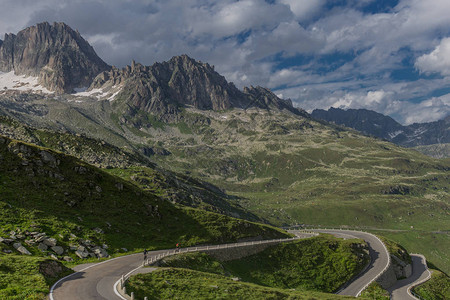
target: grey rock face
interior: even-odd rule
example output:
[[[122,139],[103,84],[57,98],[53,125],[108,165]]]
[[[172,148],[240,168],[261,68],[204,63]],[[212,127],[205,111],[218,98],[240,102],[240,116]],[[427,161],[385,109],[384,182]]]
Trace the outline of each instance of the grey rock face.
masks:
[[[281,99],[268,89],[259,86],[255,87],[251,86],[252,87],[245,87],[243,91],[246,95],[250,101],[249,100],[248,107],[257,107],[265,109],[270,109],[285,110],[290,111],[296,114],[307,116],[308,114],[304,111],[293,107],[292,102],[290,99],[285,100]]]
[[[40,154],[43,161],[47,163],[52,163],[56,164],[56,159],[53,155],[46,151],[41,151]]]
[[[58,255],[62,255],[64,252],[64,251],[63,247],[59,246],[54,246],[50,248]]]
[[[90,254],[86,251],[77,250],[76,252],[75,250],[75,253],[78,257],[83,259],[84,258],[88,257],[89,255]]]
[[[123,121],[127,120],[127,116],[132,116],[139,110],[168,118],[176,118],[179,108],[185,106],[191,106],[203,110],[224,110],[234,107],[241,108],[256,107],[277,109],[286,108],[293,111],[298,112],[289,101],[280,99],[266,89],[259,88],[258,95],[251,92],[256,88],[251,88],[246,92],[242,92],[232,83],[227,82],[225,78],[216,72],[213,67],[206,63],[199,62],[185,55],[172,57],[168,62],[156,63],[151,66],[144,66],[133,61],[132,65],[122,69],[113,68],[108,72],[103,72],[96,77],[90,89],[122,85],[122,90],[116,98],[123,101],[121,108],[126,112]],[[267,95],[266,99],[254,99],[255,96],[259,97],[263,92]]]
[[[27,28],[21,31],[17,35],[11,34],[6,34],[3,43],[0,44],[0,71],[7,72],[13,71],[18,75],[26,75],[37,76],[41,84],[50,90],[58,92],[71,92],[75,87],[88,86],[96,75],[101,72],[111,68],[97,56],[94,50],[81,36],[78,32],[73,30],[64,23],[54,23],[51,25],[45,22]]]
[[[17,251],[24,255],[31,255],[31,253],[20,243],[14,243],[13,246]]]
[[[42,242],[46,245],[51,247],[56,246],[57,242],[56,239],[52,238],[48,238],[46,239]]]
[[[46,244],[42,243],[41,242],[38,246],[38,249],[43,252],[43,251],[47,251],[48,247]]]
[[[106,250],[102,248],[98,247],[97,247],[93,249],[93,253],[99,258],[104,258],[109,256]]]

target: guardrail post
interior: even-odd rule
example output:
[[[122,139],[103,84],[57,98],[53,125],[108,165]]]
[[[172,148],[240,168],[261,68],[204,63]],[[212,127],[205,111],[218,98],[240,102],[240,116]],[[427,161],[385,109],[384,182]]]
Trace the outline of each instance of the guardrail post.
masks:
[[[131,300],[135,300],[134,293],[135,292],[131,292]]]

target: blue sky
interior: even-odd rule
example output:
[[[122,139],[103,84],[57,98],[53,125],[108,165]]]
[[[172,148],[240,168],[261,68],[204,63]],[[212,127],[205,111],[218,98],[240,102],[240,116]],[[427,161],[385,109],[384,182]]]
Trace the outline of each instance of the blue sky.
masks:
[[[78,31],[93,45],[97,52],[106,62],[120,67],[130,63],[132,59],[148,65],[185,53],[196,59],[215,65],[217,71],[241,88],[250,85],[267,86],[283,98],[291,98],[295,105],[308,110],[333,107],[371,109],[391,116],[403,124],[438,120],[448,115],[450,110],[450,1],[446,0],[249,0],[152,0],[119,1],[115,0],[74,0],[70,1],[52,0],[1,0],[0,32],[16,32],[27,26],[44,21],[63,21]]]

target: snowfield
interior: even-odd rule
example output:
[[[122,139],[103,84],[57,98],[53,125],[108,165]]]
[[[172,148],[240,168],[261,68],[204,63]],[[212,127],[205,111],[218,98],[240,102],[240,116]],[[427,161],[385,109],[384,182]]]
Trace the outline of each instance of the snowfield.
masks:
[[[37,77],[22,75],[18,75],[14,74],[14,70],[8,73],[0,72],[0,92],[7,90],[29,91],[38,92],[49,94],[53,93],[38,83],[38,79]]]

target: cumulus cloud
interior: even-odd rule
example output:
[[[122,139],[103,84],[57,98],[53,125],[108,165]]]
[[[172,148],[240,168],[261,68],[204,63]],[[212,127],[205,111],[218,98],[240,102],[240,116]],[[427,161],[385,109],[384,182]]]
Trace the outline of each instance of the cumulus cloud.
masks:
[[[444,38],[436,48],[430,53],[419,57],[414,65],[422,72],[427,73],[434,73],[432,72],[440,73],[443,75],[450,75],[450,38]]]
[[[290,9],[295,15],[297,20],[302,21],[309,20],[318,14],[326,2],[325,0],[281,0],[278,2],[288,5]]]
[[[446,104],[431,97],[433,90],[450,86],[446,79],[425,78],[424,73],[439,73],[445,76],[450,75],[450,43],[448,39],[439,40],[444,36],[450,36],[450,0],[425,1],[421,0],[399,0],[396,6],[371,12],[364,8],[368,5],[380,7],[376,0],[348,0],[342,1],[308,0],[184,0],[159,1],[137,0],[130,1],[112,0],[44,0],[40,1],[22,0],[3,0],[0,12],[0,32],[16,32],[25,27],[43,21],[64,21],[82,34],[106,62],[121,67],[135,60],[147,65],[185,53],[197,59],[213,64],[220,73],[241,88],[247,85],[258,85],[267,86],[292,99],[305,108],[340,106],[354,108],[367,108],[386,113],[397,108],[403,122],[410,122],[401,110],[412,112],[406,108],[409,99],[425,99],[432,106],[424,106],[422,115],[433,120],[441,115],[431,108],[444,109]],[[414,67],[422,73],[412,74],[413,79],[395,79],[395,71],[406,72],[414,73]]]

